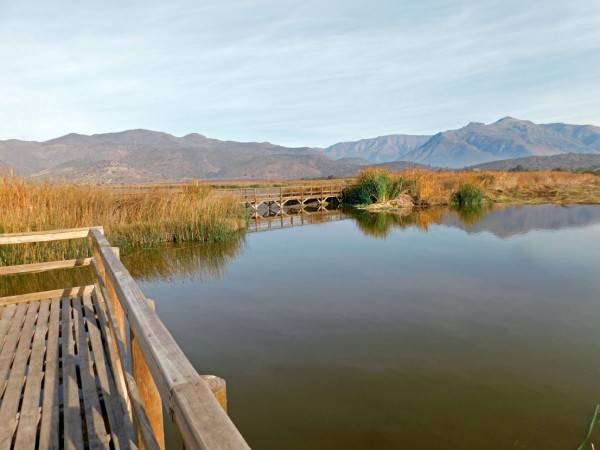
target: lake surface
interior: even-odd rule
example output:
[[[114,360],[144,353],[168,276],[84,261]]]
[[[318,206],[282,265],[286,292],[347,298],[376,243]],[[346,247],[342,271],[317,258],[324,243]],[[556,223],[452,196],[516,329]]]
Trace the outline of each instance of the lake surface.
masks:
[[[138,253],[124,259],[148,296],[157,301],[157,312],[200,373],[216,374],[227,379],[230,415],[251,446],[258,449],[438,449],[575,449],[585,437],[596,404],[600,399],[600,206],[559,206],[504,207],[472,212],[430,210],[404,217],[345,211],[339,220],[315,225],[248,234],[245,240],[218,247],[195,246]]]

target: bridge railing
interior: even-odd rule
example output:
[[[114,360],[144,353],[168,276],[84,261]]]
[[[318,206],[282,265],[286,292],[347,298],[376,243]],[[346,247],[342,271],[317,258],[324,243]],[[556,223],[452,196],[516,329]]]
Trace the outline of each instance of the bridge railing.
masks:
[[[242,188],[226,190],[220,190],[219,192],[231,194],[237,197],[241,203],[250,203],[254,204],[262,202],[273,202],[282,203],[287,200],[305,200],[314,199],[339,198],[343,197],[344,189],[348,186],[340,185],[304,186],[271,187],[257,188]]]
[[[66,230],[26,233],[0,234],[0,245],[4,245],[88,238],[93,250],[93,258],[0,267],[0,275],[33,272],[63,268],[93,265],[96,276],[96,284],[85,288],[84,292],[93,292],[106,303],[107,315],[102,322],[109,343],[118,387],[126,398],[138,431],[138,447],[145,449],[165,449],[162,410],[164,405],[180,433],[187,449],[249,449],[245,441],[215,397],[204,379],[199,375],[155,312],[150,302],[144,295],[118,257],[118,248],[112,247],[104,236],[102,227],[92,227]],[[61,289],[54,291],[21,295],[21,300],[31,300],[72,294],[76,289]]]

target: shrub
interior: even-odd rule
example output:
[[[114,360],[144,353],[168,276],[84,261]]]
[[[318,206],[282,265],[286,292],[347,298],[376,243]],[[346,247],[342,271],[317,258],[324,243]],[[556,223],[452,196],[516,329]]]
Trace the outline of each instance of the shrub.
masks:
[[[467,183],[460,186],[459,191],[454,194],[452,199],[454,204],[461,206],[473,206],[482,204],[484,197],[484,191],[479,187],[469,183]]]
[[[374,168],[362,170],[355,184],[349,188],[346,197],[346,201],[351,204],[358,205],[368,205],[374,203],[384,203],[395,198],[399,195],[405,193],[414,193],[417,185],[416,181],[401,175],[392,175],[388,169]]]

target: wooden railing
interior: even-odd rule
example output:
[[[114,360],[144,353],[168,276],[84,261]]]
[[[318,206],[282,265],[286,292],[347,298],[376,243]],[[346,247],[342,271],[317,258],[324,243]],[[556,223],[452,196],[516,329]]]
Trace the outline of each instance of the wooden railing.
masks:
[[[144,295],[118,257],[118,248],[112,247],[103,234],[102,226],[67,230],[0,235],[0,245],[88,238],[93,250],[93,257],[75,260],[39,263],[5,267],[0,267],[0,275],[41,271],[62,268],[92,265],[96,275],[96,285],[85,287],[89,291],[93,291],[106,306],[106,316],[99,318],[110,350],[110,358],[115,374],[117,388],[125,399],[138,431],[138,447],[146,449],[165,449],[162,412],[164,407],[171,417],[180,433],[187,449],[245,449],[249,448],[206,382],[193,367],[155,312],[152,304]],[[22,301],[69,294],[66,289],[18,296]]]
[[[291,186],[275,188],[274,187],[256,188],[244,188],[223,190],[217,191],[220,192],[230,194],[238,198],[239,202],[245,204],[258,204],[262,202],[274,202],[279,204],[283,204],[288,201],[293,200],[303,203],[308,200],[323,200],[329,198],[342,198],[346,186],[342,185],[332,185],[306,186]]]

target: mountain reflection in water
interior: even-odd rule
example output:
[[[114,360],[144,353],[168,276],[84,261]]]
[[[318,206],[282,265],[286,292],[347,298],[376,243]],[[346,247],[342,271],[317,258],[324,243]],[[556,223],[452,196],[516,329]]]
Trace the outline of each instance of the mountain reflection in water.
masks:
[[[469,233],[488,232],[502,238],[508,238],[535,230],[556,230],[570,228],[581,228],[600,223],[600,208],[596,205],[575,205],[571,206],[539,205],[516,206],[510,205],[490,205],[485,207],[456,209],[448,208],[435,208],[420,210],[389,212],[373,212],[347,207],[331,209],[309,209],[305,211],[289,211],[285,214],[251,219],[249,223],[249,231],[267,231],[290,227],[305,226],[316,226],[336,221],[353,220],[364,235],[385,240],[396,230],[416,228],[425,232],[433,226],[443,226],[461,229]],[[123,262],[134,277],[141,281],[146,281],[221,278],[230,262],[238,257],[245,249],[245,236],[239,235],[227,242],[210,244],[200,243],[180,245],[165,245],[157,248],[131,250],[122,255]],[[62,270],[36,274],[4,276],[0,285],[0,296],[6,296],[70,286],[87,284],[93,281],[91,268],[80,268],[73,270]]]
[[[371,212],[348,207],[328,210],[310,210],[303,218],[301,213],[262,218],[262,224],[257,224],[258,220],[252,218],[249,224],[250,231],[266,231],[299,226],[317,226],[336,221],[353,220],[365,236],[385,239],[395,230],[416,228],[425,232],[433,226],[445,226],[462,229],[468,233],[489,232],[504,238],[526,233],[532,230],[551,230],[575,227],[586,227],[600,222],[600,206],[579,205],[565,207],[552,205],[502,206],[461,209],[437,208],[390,213],[386,212]],[[205,279],[211,278],[218,279],[224,275],[228,264],[239,256],[245,250],[245,237],[241,235],[227,242],[209,244],[199,243],[175,246],[167,245],[152,249],[135,250],[122,256],[122,260],[135,279],[142,281],[157,281]]]
[[[535,230],[556,230],[570,228],[581,228],[600,223],[600,208],[596,205],[577,205],[567,206],[545,205],[527,205],[523,206],[503,205],[491,205],[482,207],[460,208],[440,208],[392,213],[388,212],[372,212],[355,209],[349,210],[349,215],[355,219],[359,228],[365,235],[380,238],[386,238],[394,229],[415,228],[426,231],[433,225],[442,225],[463,230],[469,233],[489,232],[499,237],[506,238],[526,233]]]

